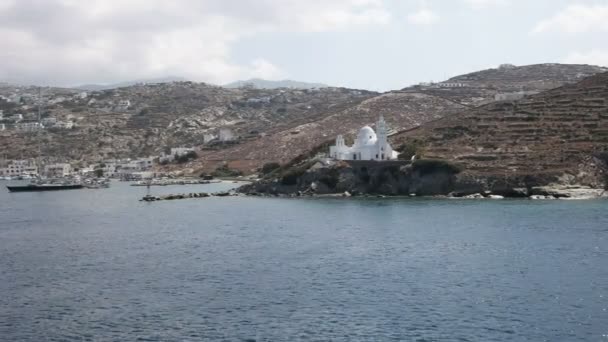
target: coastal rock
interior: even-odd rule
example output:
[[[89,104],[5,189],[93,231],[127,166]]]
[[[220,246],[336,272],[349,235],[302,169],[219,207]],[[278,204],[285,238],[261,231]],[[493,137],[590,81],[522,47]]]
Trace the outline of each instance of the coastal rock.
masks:
[[[555,198],[572,199],[591,199],[598,198],[606,196],[606,190],[602,189],[593,188],[584,186],[570,186],[550,185],[548,186],[532,187],[532,193],[534,197],[534,195],[541,196],[550,196]]]
[[[464,196],[463,197],[463,198],[470,199],[483,199],[484,197],[483,195],[479,193],[474,193],[476,194],[472,194]]]

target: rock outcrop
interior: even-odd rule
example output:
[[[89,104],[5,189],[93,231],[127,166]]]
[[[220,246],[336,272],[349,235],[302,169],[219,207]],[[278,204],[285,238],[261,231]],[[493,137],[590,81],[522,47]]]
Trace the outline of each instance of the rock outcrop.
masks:
[[[458,169],[452,165],[439,161],[418,161],[411,163],[407,161],[345,161],[313,160],[285,169],[278,170],[261,181],[241,187],[238,191],[246,194],[295,195],[316,195],[339,194],[346,197],[361,195],[389,195],[428,196],[446,194],[453,190]]]

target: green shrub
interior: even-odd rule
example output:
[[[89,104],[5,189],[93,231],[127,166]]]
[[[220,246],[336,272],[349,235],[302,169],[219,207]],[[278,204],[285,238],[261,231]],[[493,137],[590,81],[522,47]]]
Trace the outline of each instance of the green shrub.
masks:
[[[231,169],[226,165],[222,165],[210,174],[215,177],[235,177],[243,175],[241,174],[243,173],[238,170]]]
[[[395,150],[399,152],[398,159],[401,160],[410,160],[415,155],[417,155],[417,158],[420,158],[422,153],[422,143],[415,139],[402,144]]]
[[[262,175],[265,175],[270,173],[280,168],[280,164],[275,162],[270,162],[263,165],[260,171]]]
[[[186,153],[181,155],[176,154],[174,157],[176,163],[181,164],[185,163],[198,157],[195,151],[190,151]]]
[[[436,172],[446,172],[452,174],[456,174],[462,171],[459,166],[455,165],[443,160],[423,159],[414,161],[412,165],[412,170],[418,172],[422,175],[428,174]]]

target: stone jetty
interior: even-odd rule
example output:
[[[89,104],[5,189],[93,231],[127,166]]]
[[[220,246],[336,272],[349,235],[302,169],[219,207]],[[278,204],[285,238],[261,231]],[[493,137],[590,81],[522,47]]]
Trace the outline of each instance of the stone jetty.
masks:
[[[140,201],[150,202],[170,200],[175,200],[196,198],[219,197],[238,196],[237,192],[231,191],[223,191],[221,192],[210,193],[204,192],[193,193],[173,194],[158,196],[147,195],[143,197]]]

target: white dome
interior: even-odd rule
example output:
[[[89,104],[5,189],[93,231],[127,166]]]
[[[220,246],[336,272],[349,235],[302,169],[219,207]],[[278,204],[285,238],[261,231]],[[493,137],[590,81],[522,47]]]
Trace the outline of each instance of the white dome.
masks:
[[[377,142],[377,138],[376,134],[372,128],[368,126],[364,126],[364,127],[360,129],[355,142],[355,146],[360,146],[373,145]]]

